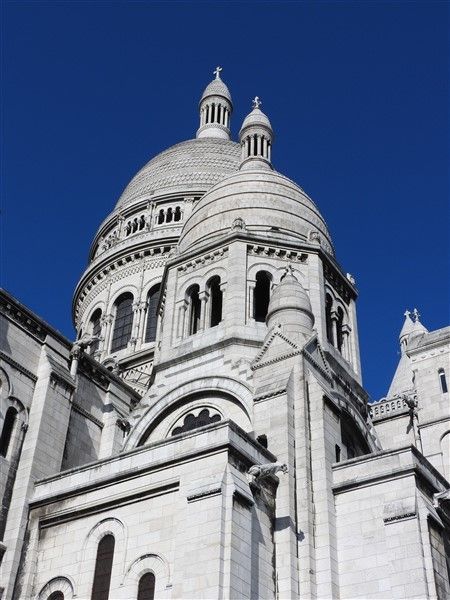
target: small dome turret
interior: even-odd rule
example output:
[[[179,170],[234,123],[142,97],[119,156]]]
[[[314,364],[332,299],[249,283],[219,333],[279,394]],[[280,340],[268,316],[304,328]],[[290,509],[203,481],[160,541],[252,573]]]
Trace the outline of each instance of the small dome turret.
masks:
[[[226,85],[222,80],[220,76],[222,68],[218,66],[214,72],[216,78],[205,88],[200,101],[200,126],[197,132],[197,138],[217,138],[230,140],[230,118],[233,109],[231,95]]]
[[[283,331],[290,337],[308,337],[312,334],[312,330],[314,325],[314,318],[310,301],[307,293],[295,275],[290,264],[281,278],[280,282],[275,288],[271,296],[268,309],[267,322],[269,330],[276,324],[280,324]]]
[[[241,170],[260,169],[272,169],[271,160],[271,151],[273,140],[273,131],[268,117],[260,110],[261,102],[257,95],[253,101],[253,109],[244,120],[239,135],[241,147]]]

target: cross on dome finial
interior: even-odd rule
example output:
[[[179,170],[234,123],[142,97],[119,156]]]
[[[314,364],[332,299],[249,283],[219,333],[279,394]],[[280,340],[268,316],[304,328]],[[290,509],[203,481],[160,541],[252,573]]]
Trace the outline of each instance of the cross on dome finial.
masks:
[[[419,322],[420,313],[419,312],[416,307],[415,309],[414,307],[413,314],[415,322]]]
[[[256,109],[260,107],[262,103],[259,97],[257,96],[255,96],[255,97],[252,102],[253,102],[253,108]]]
[[[217,66],[213,73],[215,76],[215,80],[220,79],[220,74],[223,69],[219,66]]]

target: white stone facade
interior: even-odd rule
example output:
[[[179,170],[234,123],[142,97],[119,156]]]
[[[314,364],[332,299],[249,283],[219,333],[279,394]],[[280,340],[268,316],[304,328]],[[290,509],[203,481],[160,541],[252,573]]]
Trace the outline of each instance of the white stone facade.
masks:
[[[430,333],[408,312],[400,337],[402,356],[387,397],[371,405],[362,386],[356,314],[357,291],[352,277],[341,272],[327,227],[316,205],[298,185],[272,169],[273,131],[257,97],[241,129],[239,144],[230,140],[231,96],[218,70],[200,99],[197,138],[176,145],[155,157],[133,178],[93,241],[88,266],[74,294],[73,314],[79,338],[72,344],[4,291],[0,294],[1,332],[0,381],[2,523],[0,533],[2,599],[144,599],[437,598],[449,598],[450,498],[449,328]]]

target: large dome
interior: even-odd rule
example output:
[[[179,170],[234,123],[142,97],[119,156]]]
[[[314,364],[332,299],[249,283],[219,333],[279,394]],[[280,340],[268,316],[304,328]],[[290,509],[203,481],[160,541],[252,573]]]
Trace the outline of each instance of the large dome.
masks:
[[[248,232],[263,235],[268,241],[272,239],[283,240],[289,243],[307,241],[312,231],[317,232],[323,248],[333,255],[332,242],[324,220],[313,201],[291,180],[277,172],[262,169],[251,171],[242,171],[231,175],[217,184],[204,195],[185,224],[179,243],[181,251],[189,250],[218,239],[228,232],[237,218],[243,219]]]
[[[201,138],[186,141],[175,145],[160,153],[145,165],[132,179],[123,192],[115,208],[122,208],[140,199],[143,195],[148,194],[174,193],[194,191],[205,191],[238,169],[240,157],[240,144],[228,140],[211,138]]]

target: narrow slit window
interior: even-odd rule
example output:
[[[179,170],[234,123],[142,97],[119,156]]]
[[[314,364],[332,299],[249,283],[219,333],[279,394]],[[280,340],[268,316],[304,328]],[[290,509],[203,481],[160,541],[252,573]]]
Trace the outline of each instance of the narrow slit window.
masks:
[[[103,537],[98,544],[95,568],[93,585],[92,589],[91,600],[109,600],[109,594],[115,544],[115,539],[113,535],[109,534]]]
[[[99,337],[101,332],[101,318],[102,314],[101,309],[96,309],[91,318],[90,324],[91,334],[94,337]],[[90,354],[92,355],[98,350],[99,346],[99,339],[94,340],[89,349]]]
[[[267,271],[261,271],[256,274],[256,284],[254,290],[254,320],[260,322],[265,322],[267,315],[270,298],[271,276]]]
[[[10,406],[6,412],[1,435],[0,438],[0,456],[6,457],[9,447],[12,435],[14,428],[17,412],[16,408]]]
[[[333,328],[331,316],[332,306],[332,300],[331,296],[327,294],[326,297],[325,309],[326,323],[326,331],[327,339],[330,344],[333,344],[333,332],[332,328]]]
[[[157,324],[157,311],[160,295],[160,284],[159,284],[151,288],[148,295],[147,310],[147,317],[145,338],[145,342],[154,342],[156,338]]]
[[[438,372],[440,383],[442,393],[447,393],[448,391],[448,386],[447,384],[445,370],[442,368],[438,370]]]
[[[214,276],[210,281],[208,286],[210,307],[210,327],[214,327],[218,325],[222,320],[222,314],[223,294],[221,288],[221,281],[219,276]]]
[[[201,301],[199,295],[199,286],[196,284],[191,287],[188,293],[189,311],[189,329],[188,331],[189,335],[195,334],[199,329],[200,325],[201,309]]]

